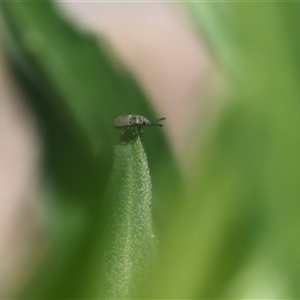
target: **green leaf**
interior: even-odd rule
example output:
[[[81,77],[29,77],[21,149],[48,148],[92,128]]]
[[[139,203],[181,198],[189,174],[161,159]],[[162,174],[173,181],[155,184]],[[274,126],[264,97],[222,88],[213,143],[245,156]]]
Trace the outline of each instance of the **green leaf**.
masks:
[[[139,287],[147,277],[154,261],[156,239],[154,232],[151,209],[152,205],[152,190],[151,179],[146,155],[140,138],[136,136],[132,138],[132,131],[126,132],[129,137],[125,143],[124,139],[125,134],[122,134],[122,141],[116,146],[115,153],[115,159],[110,181],[108,198],[111,205],[111,212],[109,215],[104,266],[105,273],[104,280],[107,284],[105,298],[127,298],[137,292],[137,287]]]
[[[217,60],[221,62],[223,74],[228,75],[230,95],[224,105],[224,110],[214,127],[208,134],[205,149],[195,156],[189,174],[189,189],[183,205],[178,207],[162,245],[163,251],[159,265],[150,287],[150,298],[187,298],[204,299],[225,298],[229,293],[231,298],[237,298],[237,290],[242,298],[263,298],[275,296],[277,298],[299,298],[300,252],[299,226],[300,200],[299,178],[300,174],[300,127],[299,50],[299,31],[295,30],[300,24],[295,12],[299,10],[299,3],[261,3],[239,1],[222,3],[209,2],[203,3],[189,2],[188,5],[193,13],[195,22],[204,33],[207,41]],[[249,272],[251,262],[259,280],[248,280],[241,294],[240,283],[241,274]],[[264,258],[265,263],[263,267],[255,262],[256,257]],[[264,277],[264,266],[273,272],[269,277]],[[274,273],[278,281],[272,279]]]
[[[37,109],[46,138],[47,146],[47,153],[50,160],[50,167],[60,174],[59,181],[65,189],[65,178],[71,177],[69,186],[74,187],[73,176],[80,173],[71,171],[74,165],[78,164],[80,168],[89,163],[81,161],[86,158],[91,162],[96,158],[97,168],[104,186],[111,169],[113,148],[118,139],[118,135],[112,125],[114,119],[118,116],[124,114],[132,114],[143,115],[150,119],[157,119],[143,92],[131,76],[120,64],[112,63],[100,40],[96,40],[89,32],[79,32],[69,25],[59,13],[51,1],[33,2],[21,1],[17,2],[1,2],[4,31],[13,62],[21,75],[25,80],[25,87]],[[179,193],[182,186],[179,171],[170,147],[161,130],[148,134],[144,141],[150,163],[152,167],[154,186],[159,186],[159,189],[154,188],[154,207],[159,206],[155,211],[156,220],[162,224],[168,213],[169,205],[173,205],[174,199],[179,197],[168,196],[171,185],[175,196]],[[159,184],[163,178],[167,178],[174,183],[169,186]],[[68,156],[73,150],[81,154],[81,159]],[[82,180],[86,183],[85,176],[79,176],[77,183]]]
[[[103,50],[108,48],[90,33],[78,31],[68,24],[51,1],[18,1],[0,2],[2,28],[9,56],[17,78],[23,87],[28,100],[34,107],[44,145],[45,170],[43,186],[43,204],[45,204],[45,231],[51,242],[51,251],[45,268],[38,274],[36,283],[23,298],[94,298],[99,296],[97,289],[99,285],[98,274],[93,273],[103,253],[97,250],[103,245],[105,222],[109,204],[106,193],[113,160],[113,150],[118,138],[118,132],[112,127],[113,119],[122,114],[134,114],[143,115],[150,119],[157,119],[152,108],[143,92],[130,74],[123,69],[121,65],[111,61],[111,54]],[[182,185],[179,171],[170,147],[161,130],[149,130],[149,134],[145,135],[144,141],[152,171],[153,185],[153,209],[158,232],[163,230],[164,222],[167,222],[170,206],[180,198],[172,195],[178,195]],[[161,184],[167,177],[169,185]]]

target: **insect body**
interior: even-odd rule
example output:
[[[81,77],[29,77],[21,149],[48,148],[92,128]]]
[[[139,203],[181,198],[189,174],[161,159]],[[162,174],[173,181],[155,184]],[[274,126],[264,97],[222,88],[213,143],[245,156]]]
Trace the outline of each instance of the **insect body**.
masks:
[[[146,118],[142,116],[136,115],[122,115],[115,119],[114,123],[114,127],[117,128],[125,129],[122,134],[126,132],[129,129],[137,130],[138,131],[138,135],[141,136],[143,132],[143,127],[148,126],[158,126],[163,127],[163,125],[156,122],[158,122],[167,119],[165,118],[161,118],[151,122]]]

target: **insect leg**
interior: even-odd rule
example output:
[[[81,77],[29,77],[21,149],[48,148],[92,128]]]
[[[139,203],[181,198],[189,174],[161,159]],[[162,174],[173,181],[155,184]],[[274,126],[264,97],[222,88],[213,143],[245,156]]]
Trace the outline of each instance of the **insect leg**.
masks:
[[[143,134],[143,127],[141,126],[139,127],[137,127],[138,132],[138,136],[141,138]]]
[[[122,132],[121,134],[123,135],[128,131],[129,127],[128,125]]]

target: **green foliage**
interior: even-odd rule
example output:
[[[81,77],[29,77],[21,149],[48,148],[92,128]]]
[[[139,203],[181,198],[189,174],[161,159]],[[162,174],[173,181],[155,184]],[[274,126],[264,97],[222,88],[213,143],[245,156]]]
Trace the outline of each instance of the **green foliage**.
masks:
[[[133,79],[119,66],[114,66],[100,45],[88,33],[79,33],[63,20],[50,2],[25,3],[1,2],[3,22],[13,65],[39,117],[46,150],[45,195],[47,205],[48,231],[51,235],[54,249],[46,267],[42,269],[43,284],[37,279],[23,296],[30,298],[81,298],[126,297],[139,290],[141,298],[299,298],[300,258],[300,241],[298,231],[300,227],[300,184],[300,83],[299,4],[278,2],[190,2],[186,4],[196,25],[205,37],[207,44],[227,81],[229,89],[222,113],[216,120],[193,158],[185,179],[186,186],[183,194],[181,178],[171,152],[160,130],[144,138],[152,179],[154,224],[158,234],[158,254],[153,274],[148,276],[155,244],[150,210],[151,185],[147,163],[140,139],[116,146],[113,170],[112,165],[114,149],[118,135],[111,126],[112,120],[119,115],[129,113],[153,117],[151,106]]]
[[[230,85],[232,96],[227,100],[226,108],[218,121],[218,129],[211,133],[204,155],[195,158],[193,177],[189,178],[191,185],[184,207],[180,207],[174,217],[162,260],[166,264],[161,268],[168,271],[159,277],[153,288],[155,296],[191,298],[256,297],[299,297],[298,283],[300,267],[299,252],[300,242],[298,233],[300,205],[299,172],[300,168],[299,67],[298,63],[299,55],[295,55],[298,45],[299,33],[293,29],[299,27],[299,19],[293,11],[299,11],[299,3],[213,3],[188,3],[195,17],[196,24],[204,31],[207,41],[217,56]],[[256,272],[257,278],[244,282],[239,278],[251,278],[250,272]],[[253,257],[260,261],[257,265]],[[178,279],[184,277],[184,282]],[[268,278],[263,275],[269,273]],[[159,268],[157,275],[161,273]]]
[[[111,204],[106,241],[106,246],[104,266],[105,278],[108,286],[105,294],[105,298],[127,298],[135,292],[139,283],[140,285],[147,277],[154,261],[156,239],[154,233],[151,208],[152,194],[151,180],[146,156],[140,138],[136,136],[127,142],[121,142],[116,146],[114,166],[111,177],[108,195]],[[132,135],[131,131],[127,134]]]
[[[51,252],[47,260],[31,286],[20,296],[30,298],[92,298],[99,297],[100,278],[102,273],[103,257],[104,230],[110,205],[107,195],[107,187],[112,167],[114,150],[119,134],[112,126],[113,120],[119,115],[128,113],[144,115],[151,119],[155,119],[153,111],[144,94],[134,80],[121,66],[110,60],[111,55],[104,51],[105,45],[100,44],[89,32],[78,32],[64,20],[51,1],[42,1],[30,2],[24,1],[14,2],[0,3],[2,27],[10,60],[19,81],[22,85],[29,101],[35,109],[44,143],[45,170],[43,186],[43,204],[45,208],[45,232],[51,240]],[[150,163],[153,184],[157,186],[163,178],[168,178],[176,185],[172,192],[177,195],[182,186],[179,172],[171,150],[162,132],[157,130],[154,135],[150,133],[144,141]],[[162,225],[167,219],[169,202],[176,202],[176,197],[168,198],[169,189],[167,185],[158,189],[154,188],[153,216],[156,221],[158,234],[162,229]]]

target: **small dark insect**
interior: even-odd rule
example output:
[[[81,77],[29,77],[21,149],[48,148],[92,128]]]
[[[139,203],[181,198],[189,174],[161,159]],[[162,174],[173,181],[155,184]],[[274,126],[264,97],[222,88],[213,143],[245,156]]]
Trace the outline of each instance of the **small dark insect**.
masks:
[[[125,130],[121,133],[123,134],[128,130],[130,129],[137,130],[138,135],[142,137],[143,131],[143,127],[146,126],[158,126],[163,127],[163,125],[156,122],[158,122],[167,119],[165,118],[161,118],[151,122],[146,118],[142,116],[136,115],[122,115],[115,119],[114,123],[114,127],[123,129]]]

